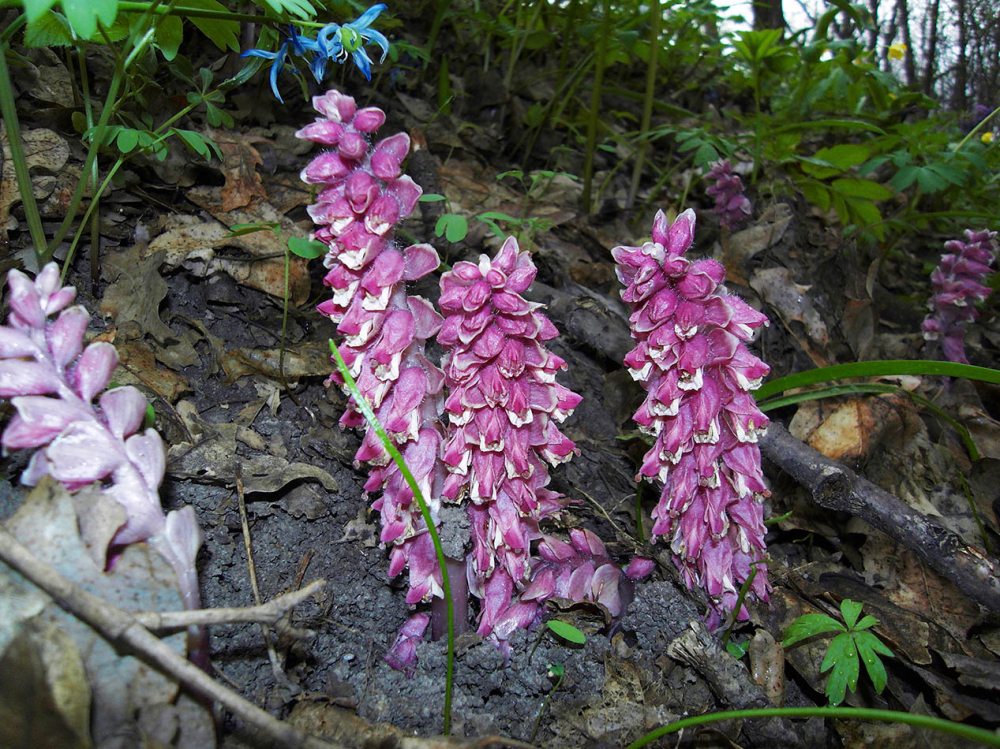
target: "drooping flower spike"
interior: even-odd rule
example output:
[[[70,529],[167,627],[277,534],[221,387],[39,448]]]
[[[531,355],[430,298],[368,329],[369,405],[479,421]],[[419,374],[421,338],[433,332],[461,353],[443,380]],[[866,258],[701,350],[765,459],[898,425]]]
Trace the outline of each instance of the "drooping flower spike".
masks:
[[[715,212],[721,216],[721,225],[728,229],[734,228],[746,220],[752,214],[752,207],[750,201],[744,194],[744,188],[740,177],[733,173],[732,166],[729,159],[717,161],[705,176],[706,181],[711,179],[712,183],[706,190],[707,194],[715,199]]]
[[[394,240],[396,225],[413,211],[422,190],[400,168],[409,150],[409,137],[403,132],[370,144],[371,137],[386,120],[383,111],[374,107],[358,109],[353,98],[332,90],[313,99],[314,107],[322,116],[296,134],[331,148],[313,159],[300,174],[303,181],[319,188],[317,202],[307,209],[319,227],[313,235],[330,247],[323,263],[329,270],[323,282],[332,290],[332,297],[318,306],[320,312],[334,321],[343,340],[338,349],[360,390],[407,462],[437,524],[444,471],[439,459],[442,430],[439,419],[443,404],[443,374],[425,355],[425,343],[440,329],[441,317],[426,299],[406,294],[406,283],[423,277],[438,268],[440,258],[430,245],[418,244],[403,248]],[[408,567],[410,584],[407,600],[411,605],[443,594],[442,581],[433,545],[412,492],[373,429],[368,427],[355,459],[371,466],[365,490],[382,493],[372,505],[382,516],[381,542],[391,546],[389,575],[394,577]],[[365,422],[352,398],[340,424],[344,427],[365,428]],[[336,371],[330,381],[344,385]]]
[[[945,243],[945,249],[949,253],[942,256],[940,265],[932,274],[933,294],[930,301],[931,312],[922,324],[923,337],[929,341],[940,341],[944,356],[951,361],[968,364],[964,343],[966,328],[979,314],[974,304],[984,301],[993,291],[983,284],[991,270],[996,252],[995,232],[966,230],[966,241],[954,240]]]
[[[667,539],[673,558],[688,586],[704,588],[712,604],[709,623],[716,625],[733,610],[741,584],[748,579],[753,564],[765,558],[762,500],[769,494],[763,481],[757,437],[769,423],[750,394],[770,369],[745,348],[755,328],[767,324],[767,318],[724,289],[724,268],[711,259],[692,261],[683,256],[693,241],[695,213],[687,209],[671,226],[662,211],[656,213],[651,241],[638,247],[618,246],[613,251],[624,300],[632,307],[631,326],[637,345],[624,359],[632,375],[647,390],[647,397],[634,417],[641,430],[655,437],[655,444],[645,457],[636,480],[656,480],[663,490],[653,514],[653,536]],[[750,588],[751,597],[768,600],[767,572],[760,566]],[[749,616],[743,608],[737,614],[741,620]]]

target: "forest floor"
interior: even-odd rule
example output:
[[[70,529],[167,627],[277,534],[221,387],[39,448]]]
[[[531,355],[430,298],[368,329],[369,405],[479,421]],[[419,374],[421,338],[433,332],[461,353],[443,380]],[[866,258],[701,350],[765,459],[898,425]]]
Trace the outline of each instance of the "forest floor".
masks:
[[[227,238],[232,225],[277,221],[285,237],[308,235],[308,190],[298,179],[312,146],[292,134],[315,116],[305,105],[280,110],[280,122],[262,122],[272,97],[264,84],[233,97],[242,125],[210,134],[225,157],[208,165],[178,146],[166,162],[136,159],[101,203],[99,277],[92,285],[88,258],[79,252],[67,276],[94,317],[91,333],[115,344],[122,361],[114,381],[139,386],[150,398],[169,453],[162,500],[166,509],[192,504],[204,533],[199,572],[204,607],[248,606],[324,578],[328,587],[295,609],[280,628],[243,624],[210,627],[210,658],[217,678],[279,718],[354,747],[392,734],[432,736],[441,732],[446,649],[443,641],[420,643],[414,675],[390,669],[383,658],[408,614],[403,581],[387,579],[388,558],[353,459],[360,437],[336,425],[347,401],[338,388],[326,386],[332,325],[314,309],[325,297],[321,263],[292,258],[283,383],[279,375],[285,262],[284,241],[271,231]],[[380,135],[406,130],[420,146],[407,170],[425,190],[446,195],[450,211],[471,218],[487,210],[548,221],[527,243],[540,272],[529,297],[543,302],[562,335],[549,345],[569,364],[559,381],[584,397],[564,428],[581,453],[553,473],[553,487],[575,500],[563,523],[592,529],[623,562],[638,552],[658,560],[658,571],[635,586],[633,602],[609,635],[595,606],[553,611],[588,635],[581,647],[535,631],[514,634],[510,658],[471,634],[460,636],[455,664],[452,734],[461,738],[497,736],[545,747],[615,747],[682,716],[749,705],[823,706],[825,637],[782,651],[783,628],[804,612],[838,613],[840,600],[851,598],[881,622],[873,630],[892,650],[886,691],[876,696],[865,676],[844,704],[895,709],[1000,727],[1000,622],[883,532],[852,516],[823,510],[788,476],[767,462],[769,535],[771,604],[753,606],[751,623],[735,629],[734,641],[752,639],[749,668],[720,675],[718,644],[685,659],[675,644],[703,620],[705,602],[680,584],[663,546],[639,543],[638,525],[650,529],[651,489],[637,514],[634,474],[645,445],[633,436],[632,414],[642,394],[620,362],[632,344],[609,249],[648,237],[654,208],[678,209],[664,196],[650,196],[650,210],[625,210],[626,185],[602,163],[595,183],[605,184],[595,218],[580,212],[580,180],[560,176],[527,199],[515,180],[495,177],[510,167],[499,125],[505,104],[485,102],[463,113],[476,127],[461,129],[457,118],[435,117],[428,100],[410,93],[357,95],[390,115]],[[946,237],[924,237],[924,246],[883,257],[843,238],[835,218],[792,200],[751,192],[755,217],[742,230],[723,234],[700,187],[687,197],[699,214],[693,255],[716,257],[727,269],[727,287],[772,320],[753,347],[777,377],[827,364],[864,360],[930,358],[919,330],[929,286],[924,263],[934,263]],[[1000,399],[995,388],[909,375],[891,380],[925,397],[968,426],[983,457],[973,463],[949,425],[902,392],[807,401],[768,414],[809,445],[854,469],[977,548],[1000,548],[995,487],[1000,476]],[[61,61],[37,53],[35,80],[21,79],[22,123],[48,231],[53,229],[81,167],[81,151],[71,128]],[[816,719],[796,724],[725,723],[682,736],[686,746],[958,746],[956,739],[898,725]],[[447,263],[494,253],[500,243],[483,222],[470,220],[466,239],[452,244],[432,234],[441,204],[424,204],[402,227],[414,240],[434,243]],[[27,242],[15,189],[5,170],[0,205],[13,265],[19,265]],[[996,364],[1000,329],[993,306],[972,329],[967,344],[975,364]],[[113,721],[97,745],[110,747],[124,728],[182,747],[195,741],[180,729],[156,731],[132,715]],[[230,718],[223,723],[222,746],[269,745]],[[4,483],[3,517],[11,515],[24,496]],[[27,456],[8,456],[4,474],[14,484]],[[437,277],[418,283],[413,292],[436,300]],[[580,156],[572,154],[558,169],[579,174]],[[557,690],[548,665],[566,668]]]

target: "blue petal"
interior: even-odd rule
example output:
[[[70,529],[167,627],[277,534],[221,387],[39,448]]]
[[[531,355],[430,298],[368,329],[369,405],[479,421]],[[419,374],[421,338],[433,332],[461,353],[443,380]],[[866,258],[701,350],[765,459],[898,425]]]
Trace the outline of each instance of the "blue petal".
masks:
[[[285,66],[285,60],[287,56],[287,43],[282,45],[278,52],[270,72],[270,83],[273,93],[280,103],[284,103],[279,91],[277,83],[277,79],[278,75]]]
[[[356,65],[370,82],[371,78],[371,61],[364,49],[363,48],[352,53],[353,59]]]
[[[387,8],[387,5],[382,2],[371,7],[357,19],[349,24],[345,24],[358,31],[365,29],[379,16],[381,12]]]
[[[316,41],[318,50],[321,54],[331,58],[337,57],[342,53],[343,47],[340,35],[341,26],[335,23],[331,23],[321,28],[317,35]]]
[[[323,54],[317,54],[309,66],[312,73],[317,83],[321,83],[325,75],[325,70],[328,58]]]
[[[240,55],[240,58],[244,58],[250,56],[274,60],[277,57],[278,53],[255,49],[251,49],[244,52]]]
[[[371,29],[367,29],[362,32],[362,37],[367,40],[374,41],[382,48],[382,55],[380,59],[380,63],[384,61],[389,51],[389,40],[381,33]]]

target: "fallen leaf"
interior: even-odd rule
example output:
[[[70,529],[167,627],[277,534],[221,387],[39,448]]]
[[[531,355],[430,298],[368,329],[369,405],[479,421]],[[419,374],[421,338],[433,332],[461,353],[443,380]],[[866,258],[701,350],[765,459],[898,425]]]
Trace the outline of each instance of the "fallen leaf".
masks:
[[[226,376],[226,384],[230,385],[238,379],[248,375],[260,375],[277,379],[279,375],[279,365],[280,349],[237,349],[227,353],[221,363]],[[287,348],[284,357],[284,374],[286,379],[295,379],[300,377],[329,376],[331,368],[329,344],[320,342],[303,342]]]
[[[784,203],[778,203],[768,207],[754,225],[722,239],[722,260],[727,272],[727,278],[732,282],[748,286],[744,269],[747,262],[757,254],[777,244],[784,236],[793,216],[792,208]]]
[[[100,304],[101,312],[112,317],[119,328],[131,321],[137,322],[143,332],[148,334],[162,344],[175,336],[171,328],[161,320],[158,309],[168,293],[167,283],[158,272],[165,259],[165,253],[155,252],[142,257],[134,248],[120,252],[107,253],[102,259],[101,267],[102,275],[109,283]]]
[[[255,198],[267,198],[260,175],[256,170],[256,166],[262,166],[263,162],[259,153],[251,142],[263,140],[260,136],[246,136],[234,131],[215,130],[210,133],[211,137],[223,154],[222,170],[225,182],[221,190],[221,206],[223,211],[230,211],[247,206]]]
[[[69,146],[65,139],[52,130],[45,128],[30,130],[22,130],[20,134],[25,158],[32,178],[33,191],[37,200],[49,197],[57,185],[57,180],[51,175],[57,175],[63,170],[69,157]],[[22,200],[13,167],[13,163],[6,128],[0,131],[0,222],[0,231],[5,236],[7,231],[17,228],[17,222],[10,214],[11,207]],[[38,174],[39,170],[49,174]]]
[[[290,462],[278,456],[261,454],[245,457],[237,453],[237,441],[247,444],[249,433],[254,434],[248,424],[239,422],[218,424],[207,421],[199,414],[195,405],[189,401],[181,401],[175,408],[189,431],[198,441],[194,444],[183,442],[169,447],[167,470],[172,476],[234,487],[236,480],[237,464],[240,468],[245,493],[263,492],[268,493],[277,491],[292,481],[304,478],[318,481],[329,491],[334,492],[340,489],[339,482],[324,470],[303,462]],[[257,435],[260,447],[266,447],[266,442]]]
[[[809,340],[824,349],[829,341],[829,334],[820,314],[808,293],[812,286],[796,284],[791,271],[783,266],[756,270],[750,279],[749,284],[763,299],[777,310],[786,326],[792,332],[814,360],[818,355],[825,365],[826,358],[814,350],[795,333],[790,323],[795,322],[801,323]]]

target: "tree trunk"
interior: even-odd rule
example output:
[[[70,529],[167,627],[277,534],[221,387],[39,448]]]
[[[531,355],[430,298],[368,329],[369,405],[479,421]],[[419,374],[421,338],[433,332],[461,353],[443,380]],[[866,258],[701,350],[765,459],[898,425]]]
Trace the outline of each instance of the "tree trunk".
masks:
[[[907,47],[904,60],[905,80],[908,87],[913,87],[916,83],[917,79],[915,61],[910,31],[909,18],[909,12],[907,0],[897,0],[898,21],[902,35],[903,44]]]
[[[930,11],[929,24],[925,37],[928,41],[925,50],[925,61],[923,87],[923,93],[929,96],[932,95],[935,77],[938,36],[938,27],[940,4],[940,0],[933,0]]]
[[[786,25],[782,9],[782,0],[754,0],[753,6],[754,16],[754,21],[753,26],[754,30],[773,29],[784,29]]]
[[[952,107],[958,111],[965,111],[968,107],[967,93],[968,77],[968,40],[969,24],[967,0],[957,0],[958,10],[958,62],[956,70],[952,95]]]

